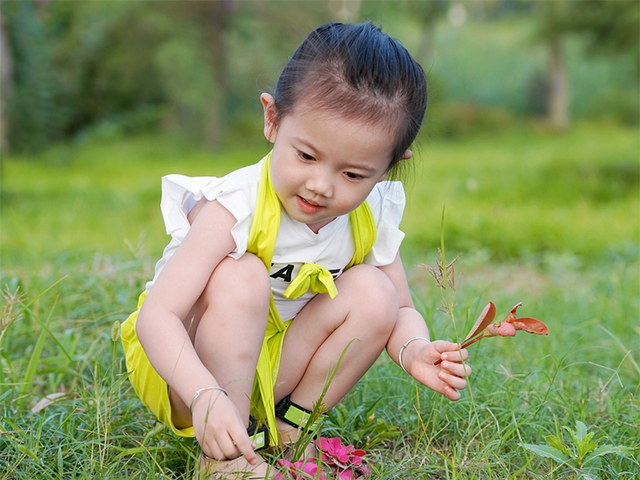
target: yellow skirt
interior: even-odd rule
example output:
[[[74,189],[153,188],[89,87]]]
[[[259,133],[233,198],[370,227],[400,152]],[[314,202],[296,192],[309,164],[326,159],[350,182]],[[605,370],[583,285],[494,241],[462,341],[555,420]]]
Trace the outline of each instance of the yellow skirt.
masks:
[[[140,310],[148,292],[144,291],[139,297],[137,310],[129,316],[121,326],[121,336],[129,379],[134,389],[144,405],[150,409],[162,423],[170,427],[177,435],[185,437],[195,437],[194,427],[179,429],[172,423],[171,405],[169,397],[169,386],[153,367],[137,337],[136,324]],[[260,423],[268,426],[272,444],[277,444],[279,440],[275,420],[275,407],[273,397],[273,389],[279,368],[279,363],[284,337],[290,323],[284,324],[280,321],[274,321],[274,317],[277,313],[272,299],[269,321],[258,364],[253,389],[251,407],[251,413]]]
[[[170,427],[177,435],[185,437],[196,437],[193,427],[180,429],[175,426],[172,421],[171,406],[169,396],[169,386],[156,371],[151,364],[137,336],[136,329],[136,323],[140,309],[147,295],[146,291],[139,296],[138,309],[128,317],[122,325],[121,336],[129,379],[134,389],[144,404],[155,414],[159,421]]]

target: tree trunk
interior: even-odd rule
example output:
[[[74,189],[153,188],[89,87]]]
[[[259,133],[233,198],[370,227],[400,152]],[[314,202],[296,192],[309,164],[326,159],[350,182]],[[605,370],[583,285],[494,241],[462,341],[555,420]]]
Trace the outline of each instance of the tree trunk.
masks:
[[[0,152],[5,153],[9,150],[8,140],[7,109],[7,105],[11,96],[12,86],[13,66],[11,52],[8,43],[8,37],[2,17],[0,17]]]
[[[555,35],[550,42],[550,60],[549,67],[550,73],[549,104],[549,119],[552,126],[557,129],[562,130],[567,128],[569,124],[569,111],[568,88],[564,51],[564,47],[561,35]]]
[[[204,119],[203,130],[205,144],[214,150],[221,145],[225,134],[226,98],[229,92],[227,55],[224,35],[227,25],[229,13],[227,6],[231,2],[215,1],[202,4],[206,10],[205,18],[209,21],[205,28],[205,37],[211,57],[215,79],[217,86],[217,91],[213,96],[209,107],[205,109],[206,118]]]

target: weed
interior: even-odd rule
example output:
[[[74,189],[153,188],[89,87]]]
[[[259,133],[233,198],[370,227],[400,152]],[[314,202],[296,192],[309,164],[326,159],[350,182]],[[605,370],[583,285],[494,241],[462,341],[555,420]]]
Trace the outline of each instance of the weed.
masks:
[[[625,446],[603,445],[598,446],[600,440],[594,440],[595,432],[590,432],[583,422],[577,420],[575,431],[566,426],[562,428],[569,433],[570,441],[566,443],[563,435],[551,435],[544,437],[548,445],[521,444],[524,448],[541,457],[553,460],[566,470],[585,480],[597,480],[599,477],[598,473],[601,468],[601,459],[604,455],[615,454],[626,458],[631,452],[631,448]]]

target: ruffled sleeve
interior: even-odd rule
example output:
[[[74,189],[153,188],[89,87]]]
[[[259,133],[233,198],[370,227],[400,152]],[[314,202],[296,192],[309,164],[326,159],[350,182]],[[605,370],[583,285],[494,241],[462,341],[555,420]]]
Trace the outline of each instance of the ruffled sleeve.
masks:
[[[367,199],[375,219],[377,227],[377,238],[373,248],[365,258],[365,263],[377,266],[389,265],[394,261],[405,235],[399,228],[406,202],[405,194],[401,182],[393,181],[385,181],[376,185]]]
[[[162,192],[161,209],[167,232],[173,239],[181,243],[184,239],[190,227],[187,215],[196,203],[204,197],[208,200],[216,200],[228,210],[236,218],[236,222],[231,231],[237,247],[232,254],[235,259],[240,258],[246,251],[247,242],[252,220],[251,195],[253,189],[246,185],[241,185],[228,178],[204,177],[188,177],[181,175],[169,175],[162,178]]]
[[[246,251],[249,234],[252,222],[260,168],[259,163],[239,170],[222,178],[212,177],[190,177],[175,174],[162,177],[162,189],[161,210],[167,233],[171,236],[171,240],[164,250],[162,258],[156,263],[154,279],[146,284],[147,291],[149,290],[168,261],[173,255],[186,236],[191,226],[187,216],[195,204],[204,197],[210,200],[216,200],[228,210],[236,219],[236,223],[230,230],[236,246],[229,256],[239,259]]]

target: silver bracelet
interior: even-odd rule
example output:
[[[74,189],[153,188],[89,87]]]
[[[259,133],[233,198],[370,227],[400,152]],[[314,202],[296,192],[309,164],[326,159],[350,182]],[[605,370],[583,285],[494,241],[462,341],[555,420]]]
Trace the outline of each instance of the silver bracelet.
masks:
[[[409,373],[406,369],[403,364],[402,358],[402,354],[405,348],[412,342],[416,340],[424,340],[428,342],[428,343],[432,343],[431,342],[428,338],[424,337],[414,337],[409,340],[405,343],[404,343],[399,352],[399,364],[404,371],[405,373],[409,374]]]
[[[191,415],[192,415],[192,408],[194,404],[194,403],[201,393],[208,390],[218,390],[222,392],[226,395],[228,396],[227,391],[222,388],[218,386],[208,386],[210,387],[206,387],[196,390],[189,406],[189,410]]]

